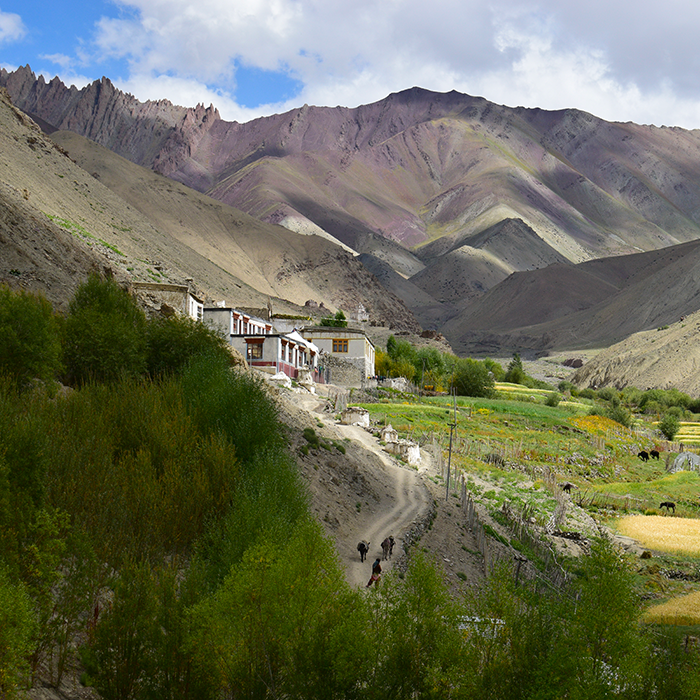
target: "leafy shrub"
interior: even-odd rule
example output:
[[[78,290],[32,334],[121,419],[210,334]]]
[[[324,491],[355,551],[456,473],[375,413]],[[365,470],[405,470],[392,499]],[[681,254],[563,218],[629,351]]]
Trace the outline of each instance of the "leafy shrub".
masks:
[[[563,380],[558,383],[557,388],[562,394],[568,392],[572,396],[577,396],[579,392],[576,386],[571,382]]]
[[[303,436],[305,440],[309,443],[309,446],[315,449],[319,449],[320,444],[318,436],[313,428],[308,427],[303,430]]]
[[[669,413],[664,414],[659,423],[659,429],[666,438],[667,440],[672,441],[680,428],[680,422],[677,416],[669,412]]]
[[[324,318],[320,320],[319,326],[328,327],[337,327],[344,328],[348,326],[348,322],[344,313],[340,310],[333,316],[329,316]]]
[[[552,407],[558,406],[561,400],[561,395],[556,392],[552,392],[548,394],[545,400],[545,405]]]
[[[630,411],[620,404],[618,403],[617,405],[613,405],[604,411],[604,415],[608,418],[627,428],[630,427],[632,419]]]
[[[484,363],[468,358],[464,358],[457,361],[455,366],[452,385],[457,394],[461,396],[490,397],[494,395],[494,380],[487,367]]]
[[[612,387],[603,387],[597,391],[597,397],[602,400],[610,402],[619,402],[619,395],[616,389]]]
[[[589,387],[579,390],[579,397],[582,398],[594,400],[597,395],[595,390]]]
[[[31,669],[28,660],[33,647],[33,636],[37,628],[32,602],[24,586],[20,583],[13,583],[5,570],[0,566],[0,696],[9,700],[20,696],[21,689],[28,684]]]
[[[136,301],[112,279],[102,279],[96,275],[92,275],[77,290],[71,303],[65,325],[64,351],[66,366],[70,380],[81,384],[90,381],[115,381],[121,377],[142,375],[146,368],[146,318]]]
[[[151,377],[155,377],[181,371],[191,359],[197,356],[210,354],[218,356],[224,361],[230,360],[231,356],[225,338],[209,327],[188,317],[173,316],[168,318],[159,318],[149,321],[147,325],[147,370]]]
[[[267,394],[262,380],[249,373],[232,370],[221,356],[202,355],[194,358],[188,365],[182,375],[181,384],[186,407],[199,430],[206,435],[219,433],[225,436],[234,447],[237,459],[246,462],[254,459],[257,453],[272,446],[280,447],[283,441],[277,406]]]
[[[14,292],[4,285],[0,285],[0,374],[7,374],[20,389],[28,386],[31,380],[36,378],[46,382],[54,380],[61,366],[61,350],[58,321],[49,302],[43,297],[30,294],[23,291]]]

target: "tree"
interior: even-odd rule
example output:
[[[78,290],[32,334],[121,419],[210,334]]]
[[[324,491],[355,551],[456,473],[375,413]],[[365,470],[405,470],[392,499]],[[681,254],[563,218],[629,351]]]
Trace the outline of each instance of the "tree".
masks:
[[[504,379],[506,382],[520,384],[524,384],[527,378],[526,374],[523,367],[522,360],[518,353],[514,353],[513,357],[508,366]]]
[[[196,356],[211,354],[219,357],[226,361],[231,359],[227,343],[224,337],[208,326],[187,317],[172,316],[168,318],[159,318],[149,321],[147,325],[147,369],[151,377],[180,372]]]
[[[146,368],[146,317],[134,299],[112,279],[103,279],[94,274],[78,288],[69,308],[69,315],[66,321],[64,350],[67,369],[71,379],[79,384],[92,380],[102,382],[113,381],[123,376],[137,376],[143,374]]]
[[[667,440],[672,441],[680,428],[680,420],[672,413],[668,412],[664,414],[659,423],[659,429],[666,438]]]
[[[349,593],[334,546],[323,536],[317,523],[306,520],[298,525],[287,537],[273,537],[270,532],[248,550],[215,593],[193,609],[191,614],[192,632],[189,644],[199,673],[211,686],[211,697],[293,697],[297,698],[348,697],[355,684],[358,672],[366,661],[362,636],[370,621],[362,613],[362,598],[359,592]]]
[[[19,689],[28,683],[30,674],[28,659],[32,649],[33,636],[37,627],[31,599],[23,585],[13,583],[5,571],[0,566],[0,697],[9,699],[17,697],[24,697],[24,693],[20,694]]]
[[[409,568],[403,581],[391,572],[370,599],[371,619],[377,621],[369,635],[375,658],[366,672],[367,698],[395,698],[400,699],[453,697],[450,693],[466,671],[462,651],[463,635],[459,628],[457,609],[449,594],[441,569],[419,552],[412,557]]]
[[[493,395],[494,391],[494,379],[484,363],[470,358],[463,358],[456,361],[452,383],[452,385],[458,395],[464,396],[489,397]]]
[[[635,683],[641,668],[642,639],[639,634],[638,623],[640,611],[638,599],[634,587],[634,574],[624,558],[608,539],[598,539],[592,543],[590,556],[582,559],[582,575],[574,586],[578,600],[571,616],[567,642],[571,657],[575,662],[575,677],[577,682],[572,684],[572,698],[596,698],[611,697],[613,688],[625,687],[629,683]]]
[[[0,373],[6,373],[19,389],[26,388],[34,378],[47,382],[53,380],[61,366],[61,350],[58,321],[49,302],[43,297],[22,291],[14,292],[4,285],[0,285]]]
[[[345,315],[342,310],[338,310],[334,316],[329,316],[322,319],[321,320],[319,325],[326,327],[339,327],[343,328],[348,326],[348,322]]]

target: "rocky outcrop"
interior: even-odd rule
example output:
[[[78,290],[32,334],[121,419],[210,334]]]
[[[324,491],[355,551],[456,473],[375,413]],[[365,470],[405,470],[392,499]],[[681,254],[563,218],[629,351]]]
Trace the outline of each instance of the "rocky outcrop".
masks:
[[[58,130],[69,130],[84,136],[130,160],[168,175],[180,169],[205,134],[220,117],[213,105],[207,108],[200,104],[195,109],[176,106],[167,100],[140,102],[136,98],[117,89],[107,77],[78,90],[75,86],[67,87],[56,77],[47,83],[42,75],[36,76],[27,65],[11,73],[0,67],[0,84],[6,88],[16,106]]]

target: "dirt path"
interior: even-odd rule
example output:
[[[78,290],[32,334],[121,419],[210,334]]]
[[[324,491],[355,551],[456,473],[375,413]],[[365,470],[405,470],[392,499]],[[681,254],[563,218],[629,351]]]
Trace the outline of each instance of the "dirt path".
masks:
[[[382,448],[378,439],[362,427],[336,424],[332,426],[340,439],[347,438],[373,454],[376,458],[372,467],[372,475],[383,490],[380,509],[365,509],[354,522],[343,522],[336,534],[339,554],[345,568],[347,580],[352,587],[364,586],[369,579],[373,560],[382,556],[381,543],[388,535],[393,535],[396,541],[392,559],[396,560],[403,552],[404,535],[412,525],[428,512],[431,498],[419,472],[425,471],[425,465],[418,471],[404,466]],[[317,416],[325,404],[326,398],[310,394],[295,395],[295,405]],[[365,561],[361,562],[356,546],[361,539],[370,542],[369,552]],[[386,572],[394,565],[392,560],[382,561],[382,569]]]

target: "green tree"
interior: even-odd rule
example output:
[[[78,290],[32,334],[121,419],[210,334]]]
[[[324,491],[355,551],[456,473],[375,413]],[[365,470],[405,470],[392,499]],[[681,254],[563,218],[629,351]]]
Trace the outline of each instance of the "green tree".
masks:
[[[337,327],[344,328],[348,326],[348,322],[345,315],[342,310],[338,310],[334,316],[329,316],[322,319],[319,324],[320,326],[329,327]]]
[[[33,640],[37,627],[31,599],[23,584],[13,582],[5,570],[0,565],[0,697],[10,699],[24,697],[23,689],[29,684],[30,672],[29,657],[34,646]]]
[[[489,358],[485,358],[483,362],[486,367],[492,374],[496,382],[504,381],[505,377],[505,372],[501,364]]]
[[[575,662],[575,683],[571,684],[573,698],[590,699],[612,697],[615,689],[635,685],[642,670],[641,662],[644,648],[638,625],[640,611],[638,598],[635,592],[633,571],[615,546],[607,539],[598,539],[591,545],[591,555],[582,559],[582,575],[575,584],[577,603],[572,612],[567,634],[570,656]]]
[[[137,376],[143,374],[146,368],[146,317],[134,299],[112,279],[103,279],[93,274],[78,289],[71,303],[65,325],[64,353],[67,369],[71,380],[80,383],[91,381],[113,381],[124,376]]]
[[[192,651],[198,675],[209,682],[212,697],[272,697],[325,698],[346,697],[356,684],[358,670],[366,659],[362,641],[363,625],[369,621],[358,612],[362,605],[360,595],[349,592],[333,545],[323,537],[317,523],[305,520],[285,538],[268,536],[246,552],[241,563],[233,568],[219,589],[210,597],[192,609],[190,619],[192,628],[188,648]]]
[[[492,376],[484,363],[470,358],[460,358],[455,364],[452,386],[456,391],[457,395],[465,396],[486,397],[494,396],[494,380]]]
[[[659,423],[659,429],[667,440],[672,441],[680,429],[680,422],[677,416],[672,413],[668,412],[664,414]]]
[[[370,599],[370,618],[376,621],[369,633],[374,658],[368,668],[363,670],[362,684],[367,686],[366,697],[372,700],[392,698],[409,700],[413,698],[446,698],[468,670],[464,662],[462,642],[463,636],[459,628],[458,609],[450,596],[440,568],[418,552],[413,558],[404,579],[394,575],[388,575]]]
[[[509,364],[505,374],[504,381],[511,383],[522,384],[526,384],[527,376],[524,370],[521,357],[518,353],[514,353],[512,360]]]
[[[44,297],[27,293],[23,291],[15,292],[5,285],[0,285],[0,374],[5,373],[13,380],[20,389],[27,387],[33,378],[39,379],[47,383],[54,380],[61,366],[61,348],[58,322],[50,304]]]
[[[149,321],[146,328],[147,348],[147,368],[151,378],[182,371],[189,361],[198,356],[210,354],[218,356],[225,361],[230,361],[231,357],[225,338],[209,327],[190,318],[174,316],[167,318],[159,318]]]
[[[606,417],[628,428],[630,427],[632,420],[631,412],[621,404],[618,398],[617,402],[613,402],[604,412]]]

